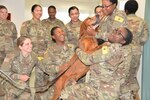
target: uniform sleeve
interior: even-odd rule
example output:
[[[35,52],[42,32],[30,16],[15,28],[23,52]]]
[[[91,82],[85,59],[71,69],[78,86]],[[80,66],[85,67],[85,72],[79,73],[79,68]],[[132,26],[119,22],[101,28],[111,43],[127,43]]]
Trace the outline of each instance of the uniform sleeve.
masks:
[[[28,32],[28,27],[26,22],[25,22],[21,25],[20,34],[22,36],[27,36]]]
[[[141,45],[145,45],[143,44],[148,40],[149,34],[148,26],[146,22],[144,20],[142,33],[140,37],[140,41]]]
[[[18,69],[19,66],[18,65],[14,63],[14,59],[11,64],[11,75],[12,79],[19,80],[20,78],[19,79],[20,75],[20,74],[17,73],[17,71],[19,68]]]
[[[117,10],[115,16],[114,17],[114,21],[112,27],[113,25],[113,29],[116,29],[120,27],[128,27],[127,22],[127,17],[125,13],[123,11]]]
[[[50,74],[55,73],[57,73],[59,70],[59,66],[56,64],[54,63],[57,61],[53,61],[56,59],[53,59],[49,56],[52,54],[48,54],[51,52],[46,52],[44,55],[44,60],[43,58],[42,62],[44,69],[45,72],[50,75]]]
[[[17,39],[17,35],[18,35],[16,27],[14,23],[12,25],[12,30],[13,36],[12,36],[14,44],[16,44]]]
[[[76,51],[76,53],[81,61],[86,65],[91,65],[97,63],[104,62],[108,61],[111,57],[115,55],[116,51],[120,48],[120,45],[113,45],[109,46],[104,46],[100,49],[96,51],[91,54],[88,54],[83,51],[82,50],[78,48]]]

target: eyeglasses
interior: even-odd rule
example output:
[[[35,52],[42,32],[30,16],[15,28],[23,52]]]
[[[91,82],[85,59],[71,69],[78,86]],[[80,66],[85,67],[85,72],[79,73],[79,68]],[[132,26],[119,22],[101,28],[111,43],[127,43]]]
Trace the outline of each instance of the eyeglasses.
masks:
[[[111,4],[107,6],[106,5],[102,5],[102,8],[107,8],[114,4],[114,3]]]
[[[125,41],[126,39],[125,37],[120,30],[116,29],[114,30],[116,34],[120,35]]]

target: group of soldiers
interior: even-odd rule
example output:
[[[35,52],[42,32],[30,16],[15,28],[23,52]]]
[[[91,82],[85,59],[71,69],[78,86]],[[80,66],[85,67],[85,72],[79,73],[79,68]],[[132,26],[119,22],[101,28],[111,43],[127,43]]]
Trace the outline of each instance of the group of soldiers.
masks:
[[[7,21],[8,12],[6,6],[0,5],[0,73],[0,99],[9,100],[51,100],[53,97],[55,82],[52,84],[48,82],[50,82],[57,77],[58,73],[62,70],[60,66],[64,64],[70,60],[74,53],[76,53],[81,61],[90,69],[84,77],[79,80],[76,84],[70,85],[65,87],[61,93],[58,99],[69,100],[85,100],[83,99],[92,100],[90,99],[99,100],[134,100],[140,98],[138,97],[139,85],[137,79],[137,73],[139,68],[141,55],[142,55],[142,47],[148,39],[148,27],[146,23],[143,19],[139,17],[135,14],[138,9],[138,4],[136,0],[129,0],[125,3],[124,12],[117,9],[118,0],[102,0],[102,4],[95,7],[94,11],[96,16],[98,15],[100,20],[98,27],[97,26],[98,32],[90,26],[87,27],[86,32],[91,35],[98,40],[103,40],[104,44],[102,48],[90,54],[85,53],[79,46],[80,32],[80,26],[82,22],[79,18],[79,9],[75,6],[73,6],[68,9],[69,17],[71,18],[70,22],[64,25],[63,21],[59,20],[55,16],[57,12],[56,7],[52,5],[48,7],[48,11],[49,17],[46,19],[40,20],[42,13],[42,7],[38,4],[34,4],[31,9],[32,15],[33,15],[32,19],[24,22],[21,26],[19,39],[17,37],[18,34],[14,23],[8,20]],[[50,86],[43,90],[41,89],[50,84]],[[1,73],[4,72],[5,76]],[[12,80],[15,80],[14,84]]]

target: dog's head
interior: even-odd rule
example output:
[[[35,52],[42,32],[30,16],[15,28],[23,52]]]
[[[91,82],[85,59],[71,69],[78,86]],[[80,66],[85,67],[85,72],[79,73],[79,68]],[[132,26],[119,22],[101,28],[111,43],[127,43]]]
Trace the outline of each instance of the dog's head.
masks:
[[[82,23],[80,27],[80,37],[84,35],[89,35],[85,33],[87,33],[87,28],[90,27],[94,29],[95,31],[99,31],[97,29],[99,25],[100,22],[99,15],[94,15],[96,16],[86,18]]]

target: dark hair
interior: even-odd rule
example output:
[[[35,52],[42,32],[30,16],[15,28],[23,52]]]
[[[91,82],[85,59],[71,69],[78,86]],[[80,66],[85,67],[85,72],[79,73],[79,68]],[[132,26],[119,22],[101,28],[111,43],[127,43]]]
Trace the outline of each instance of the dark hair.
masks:
[[[131,31],[127,28],[125,28],[127,32],[127,34],[125,38],[125,42],[126,41],[123,45],[127,45],[131,43],[133,38],[133,35]]]
[[[94,12],[95,13],[96,13],[96,9],[99,8],[103,8],[103,6],[99,5],[95,7]]]
[[[117,3],[116,4],[117,7],[118,1],[119,0],[108,0],[113,4]]]
[[[23,45],[25,40],[28,39],[30,39],[30,37],[26,36],[20,36],[17,40],[17,45],[18,47]]]
[[[7,9],[4,5],[0,5],[0,9]]]
[[[52,37],[55,33],[55,31],[57,28],[61,28],[58,26],[56,26],[52,28],[51,31],[51,35]],[[52,41],[55,42],[56,42],[56,40],[52,38]]]
[[[53,5],[52,5],[48,7],[48,11],[51,7],[52,8],[56,10],[56,7]]]
[[[78,12],[80,10],[75,6],[73,6],[68,9],[69,16],[71,11],[72,10],[77,9]]]
[[[136,0],[129,0],[125,3],[124,10],[128,12],[128,14],[135,14],[138,9],[138,4]]]
[[[43,8],[38,4],[34,4],[31,9],[31,12],[34,12],[35,8],[38,7]]]

